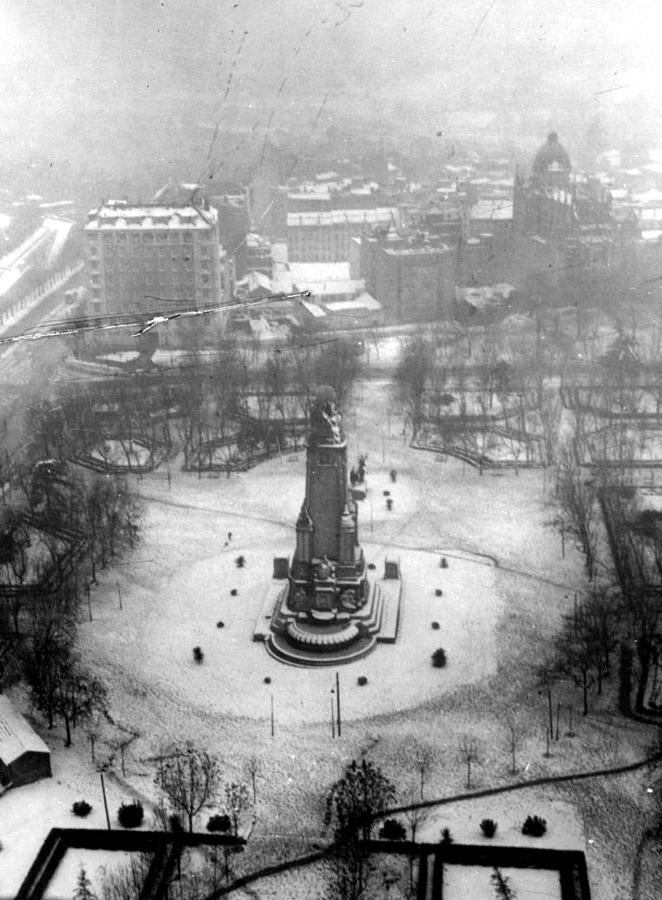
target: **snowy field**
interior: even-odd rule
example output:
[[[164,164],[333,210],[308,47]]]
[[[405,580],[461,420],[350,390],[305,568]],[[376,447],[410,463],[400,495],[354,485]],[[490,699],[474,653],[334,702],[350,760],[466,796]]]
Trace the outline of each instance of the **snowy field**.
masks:
[[[79,648],[85,663],[109,685],[112,718],[140,734],[128,754],[126,779],[120,778],[116,761],[106,780],[113,827],[118,804],[138,794],[144,798],[147,828],[152,822],[154,755],[173,741],[192,740],[225,756],[228,775],[241,778],[243,760],[256,753],[262,762],[260,820],[265,833],[296,834],[319,828],[318,799],[349,759],[381,739],[388,773],[400,772],[396,736],[409,729],[442,749],[452,781],[438,768],[435,795],[461,789],[462,773],[457,771],[456,731],[494,728],[495,722],[459,705],[445,718],[424,707],[471,685],[481,690],[504,656],[495,639],[517,578],[518,601],[543,631],[552,627],[581,567],[578,556],[568,548],[562,560],[558,536],[543,524],[549,517],[544,472],[481,475],[461,462],[410,449],[403,440],[401,415],[386,416],[387,384],[373,382],[362,387],[359,406],[346,405],[350,466],[367,451],[369,497],[359,504],[359,540],[380,576],[385,556],[400,558],[406,592],[398,643],[378,646],[370,656],[340,669],[344,741],[331,744],[329,717],[333,669],[301,670],[276,662],[250,636],[272,572],[272,557],[291,553],[295,537],[294,524],[304,493],[305,453],[288,454],[268,461],[245,473],[213,478],[173,469],[170,487],[162,471],[130,479],[147,499],[143,539],[133,555],[102,572],[92,595],[92,622],[81,621]],[[50,827],[105,827],[98,775],[84,731],[76,729],[73,748],[64,749],[60,726],[52,732],[38,728],[53,752],[54,778],[0,796],[0,897],[12,896]],[[496,818],[511,841],[519,814],[510,822],[496,797],[480,814]],[[477,821],[457,810],[456,840],[477,840]],[[93,813],[83,821],[71,815],[71,803],[82,798],[93,804]],[[563,846],[563,828],[553,827],[542,801],[534,808],[550,820],[550,846]],[[440,645],[448,652],[448,667],[434,670],[429,654]],[[436,840],[450,809],[429,819]],[[275,738],[269,737],[270,696],[274,696]],[[206,656],[201,666],[193,662],[192,648],[199,645]],[[234,565],[240,553],[247,560],[244,569]],[[366,687],[356,685],[358,675],[368,676]],[[200,816],[200,828],[218,807]],[[385,490],[393,500],[393,510],[387,511]],[[438,566],[442,554],[448,558],[448,569]]]
[[[61,900],[75,896],[77,882],[82,867],[90,883],[90,889],[98,896],[101,888],[106,878],[129,863],[131,859],[131,853],[122,851],[110,851],[77,849],[69,848],[54,874],[44,895],[44,900]]]
[[[443,875],[443,893],[445,900],[491,900],[497,895],[491,879],[494,869],[484,866],[445,865]],[[559,872],[550,870],[535,870],[520,868],[501,868],[500,872],[518,900],[538,900],[542,897],[546,900],[561,900],[562,896]]]
[[[152,461],[151,452],[146,446],[139,442],[131,439],[124,440],[108,439],[100,446],[91,451],[90,456],[96,460],[114,466],[127,468],[132,466],[142,468],[150,465]]]
[[[63,748],[62,743],[45,729],[41,734],[52,749],[52,763],[53,777],[9,791],[0,798],[0,840],[2,844],[0,855],[0,899],[7,900],[15,895],[28,869],[51,828],[107,828],[99,777],[82,734],[74,733],[75,745],[68,749]],[[132,793],[112,777],[107,776],[105,784],[112,827],[117,828],[116,814],[120,804],[134,800]],[[85,818],[74,816],[71,807],[74,802],[84,799],[92,805],[92,812]],[[78,867],[67,852],[61,868],[64,879],[68,881],[71,874],[76,878]],[[73,890],[68,888],[60,893],[50,893],[49,897],[72,897]],[[153,828],[153,819],[147,806],[144,829]],[[88,851],[72,851],[78,854]]]

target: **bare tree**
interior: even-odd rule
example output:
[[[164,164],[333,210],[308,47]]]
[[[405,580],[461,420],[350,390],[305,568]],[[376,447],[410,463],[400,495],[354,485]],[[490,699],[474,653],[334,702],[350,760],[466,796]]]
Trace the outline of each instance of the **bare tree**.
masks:
[[[520,738],[518,726],[515,717],[511,717],[507,720],[508,734],[508,746],[511,758],[511,766],[510,770],[511,774],[516,774],[518,770],[516,757],[520,742]]]
[[[363,758],[360,763],[355,760],[348,765],[343,776],[332,788],[327,797],[326,825],[335,819],[334,852],[329,861],[329,889],[331,896],[351,900],[356,900],[364,894],[367,872],[366,866],[367,856],[360,839],[368,840],[372,833],[375,816],[387,808],[395,797],[395,787],[377,766]]]
[[[510,879],[502,874],[500,870],[496,867],[494,867],[491,877],[492,884],[495,890],[495,896],[496,900],[515,900],[516,896],[516,892],[510,885]]]
[[[596,492],[594,484],[586,479],[571,450],[567,449],[561,453],[558,467],[557,480],[558,502],[562,512],[565,530],[573,536],[584,556],[587,575],[589,580],[593,580],[596,569],[596,532],[598,515],[596,504]]]
[[[414,433],[420,426],[424,412],[424,401],[432,370],[432,361],[431,344],[428,338],[421,333],[407,342],[402,352],[402,356],[395,373],[395,382],[400,401],[410,411]]]
[[[143,895],[143,891],[153,855],[146,853],[132,853],[128,862],[123,866],[112,870],[104,875],[100,890],[100,900],[139,900]]]
[[[257,802],[257,778],[261,770],[261,763],[259,759],[255,754],[248,759],[246,766],[246,770],[251,782],[253,807],[255,807]]]
[[[154,783],[164,792],[175,811],[182,813],[188,820],[189,831],[193,832],[193,822],[195,817],[213,796],[218,786],[220,778],[220,764],[217,758],[207,752],[196,748],[189,743],[184,747],[176,748],[172,754],[161,759]]]
[[[475,738],[465,735],[461,743],[458,748],[461,760],[467,767],[466,789],[471,789],[471,772],[472,764],[477,764],[480,762],[479,757],[478,743]]]
[[[232,822],[234,836],[238,837],[240,819],[242,815],[250,806],[250,801],[248,789],[245,784],[234,782],[225,785],[225,802],[227,810]]]

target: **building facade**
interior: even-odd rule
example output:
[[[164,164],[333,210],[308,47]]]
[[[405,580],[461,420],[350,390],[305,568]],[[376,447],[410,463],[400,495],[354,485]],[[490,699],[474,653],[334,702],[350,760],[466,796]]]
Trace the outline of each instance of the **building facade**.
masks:
[[[341,262],[350,260],[350,247],[352,239],[376,227],[387,228],[396,222],[397,207],[381,207],[372,209],[337,209],[326,211],[289,213],[287,217],[287,230],[288,256],[290,262]]]
[[[360,270],[367,292],[381,304],[385,323],[429,321],[450,316],[454,296],[456,253],[439,239],[426,236],[401,237],[393,233],[389,234],[378,233],[361,239],[360,248]]]
[[[89,315],[140,314],[163,309],[163,301],[174,309],[219,304],[223,290],[222,267],[223,254],[219,242],[216,210],[208,206],[140,206],[118,201],[106,203],[90,212],[85,230],[90,288]]]

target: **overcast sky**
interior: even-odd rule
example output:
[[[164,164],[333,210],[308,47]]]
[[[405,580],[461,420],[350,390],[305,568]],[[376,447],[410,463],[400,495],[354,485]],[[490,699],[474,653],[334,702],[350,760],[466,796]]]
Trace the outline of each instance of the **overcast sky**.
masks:
[[[643,102],[660,107],[662,79],[662,2],[655,0],[421,0],[56,0],[0,0],[0,82],[4,102],[0,134],[13,146],[19,133],[23,148],[51,142],[58,147],[93,129],[109,141],[126,120],[136,120],[146,111],[167,120],[199,108],[203,117],[214,111],[228,128],[233,126],[233,106],[250,98],[273,114],[274,125],[287,125],[288,111],[304,100],[313,103],[327,95],[334,109],[363,107],[367,113],[413,117],[423,131],[439,127],[439,120],[460,110],[518,116],[542,110],[544,119],[588,119],[593,113],[618,114]]]

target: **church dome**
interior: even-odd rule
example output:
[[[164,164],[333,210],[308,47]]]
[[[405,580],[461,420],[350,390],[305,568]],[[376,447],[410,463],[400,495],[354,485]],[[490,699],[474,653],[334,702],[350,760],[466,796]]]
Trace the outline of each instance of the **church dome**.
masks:
[[[570,158],[567,152],[559,140],[558,136],[555,132],[551,132],[548,136],[546,141],[535,155],[533,163],[533,175],[543,177],[551,172],[566,171],[571,168]]]

